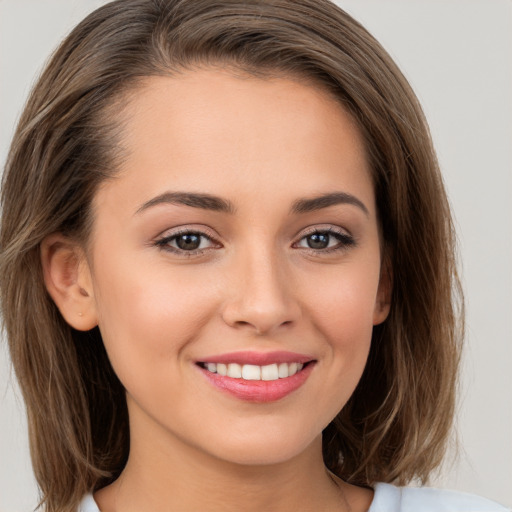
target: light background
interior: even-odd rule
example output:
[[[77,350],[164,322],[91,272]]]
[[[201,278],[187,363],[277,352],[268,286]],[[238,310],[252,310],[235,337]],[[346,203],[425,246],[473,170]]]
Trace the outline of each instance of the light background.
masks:
[[[398,63],[418,94],[429,120],[458,226],[467,308],[467,337],[458,425],[462,447],[457,462],[447,468],[433,484],[484,495],[512,507],[512,108],[512,0],[337,0],[338,4],[360,21],[377,37]],[[0,160],[3,165],[14,126],[30,87],[50,52],[68,31],[90,11],[105,2],[100,0],[0,0]],[[0,343],[0,512],[19,512],[33,509],[37,502],[37,490],[31,470],[23,405],[9,366],[5,343]]]

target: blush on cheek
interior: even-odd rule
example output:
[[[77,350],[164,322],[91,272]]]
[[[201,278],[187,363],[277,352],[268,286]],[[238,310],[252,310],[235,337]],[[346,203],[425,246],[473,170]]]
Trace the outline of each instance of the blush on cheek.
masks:
[[[205,290],[198,286],[188,287],[189,291],[184,293],[179,292],[180,287],[171,286],[162,280],[152,283],[148,280],[141,284],[125,280],[117,293],[110,293],[108,302],[101,303],[103,313],[100,328],[105,332],[106,342],[110,339],[112,345],[120,345],[123,351],[134,351],[140,360],[151,359],[158,363],[162,357],[174,357],[181,344],[185,346],[193,336],[197,336],[197,332],[212,308],[212,300],[204,293],[198,295],[197,290]]]
[[[341,361],[341,365],[335,367],[338,374],[336,378],[341,382],[352,382],[355,389],[365,367],[371,344],[373,329],[372,317],[373,305],[365,301],[358,300],[353,296],[349,295],[335,300],[322,302],[316,310],[315,325],[325,339],[330,341],[326,347],[328,359]],[[353,390],[349,384],[346,391],[350,394],[344,398],[348,399]]]
[[[338,332],[353,333],[350,337],[357,336],[358,331],[371,331],[373,323],[373,315],[375,307],[375,286],[364,287],[364,283],[347,280],[338,285],[330,286],[330,289],[323,289],[325,293],[317,293],[313,300],[315,304],[314,310],[318,319],[318,324],[322,326],[327,327],[334,332]]]

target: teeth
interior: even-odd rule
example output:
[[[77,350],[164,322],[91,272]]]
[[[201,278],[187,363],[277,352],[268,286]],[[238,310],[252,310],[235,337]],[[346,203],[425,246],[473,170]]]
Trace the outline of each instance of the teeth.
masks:
[[[241,365],[234,363],[230,363],[232,364],[227,365],[227,376],[234,378],[242,378],[242,367]]]
[[[295,374],[305,366],[301,363],[292,362],[294,363],[276,363],[264,366],[250,365],[240,365],[236,363],[225,364],[221,363],[205,363],[204,367],[209,371],[213,373],[217,373],[222,376],[225,376],[247,380],[258,380],[271,381],[289,377]]]
[[[289,372],[288,365],[287,363],[281,363],[280,365],[279,363],[278,374],[279,378],[285,378],[289,376]]]
[[[252,365],[243,365],[242,370],[242,378],[245,380],[261,380],[261,368],[260,366]]]
[[[289,371],[289,376],[291,376],[297,373],[297,363],[291,363],[289,366],[288,373]]]
[[[269,381],[272,380],[276,380],[279,378],[278,369],[278,365],[276,364],[270,364],[272,365],[268,365],[261,368],[261,380]]]

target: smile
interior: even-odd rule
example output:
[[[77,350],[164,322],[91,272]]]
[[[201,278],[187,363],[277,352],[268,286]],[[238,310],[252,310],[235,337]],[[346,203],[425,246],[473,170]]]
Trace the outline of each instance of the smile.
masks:
[[[274,381],[280,379],[291,377],[303,369],[304,364],[296,362],[286,363],[275,363],[263,366],[248,364],[241,365],[237,363],[200,363],[201,366],[210,372],[223,376],[239,379],[254,381],[262,380],[263,381]]]
[[[196,367],[200,370],[208,382],[223,393],[242,401],[264,403],[277,401],[289,395],[300,388],[306,381],[316,365],[317,361],[309,356],[287,352],[260,353],[248,351],[209,357],[196,363]]]

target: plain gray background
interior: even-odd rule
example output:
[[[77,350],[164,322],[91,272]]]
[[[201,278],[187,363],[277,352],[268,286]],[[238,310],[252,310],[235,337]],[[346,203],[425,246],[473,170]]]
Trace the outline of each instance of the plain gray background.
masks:
[[[461,445],[458,459],[447,466],[432,484],[480,494],[512,506],[512,110],[512,0],[337,0],[338,4],[360,21],[378,38],[399,64],[417,92],[429,120],[456,219],[460,241],[463,278],[467,303],[467,343],[463,366],[462,391],[457,422]],[[104,2],[100,0],[0,0],[0,160],[3,165],[15,123],[31,85],[51,51],[69,30],[89,12]],[[31,471],[23,404],[10,369],[5,343],[0,343],[0,512],[29,511],[37,504],[37,488]]]

